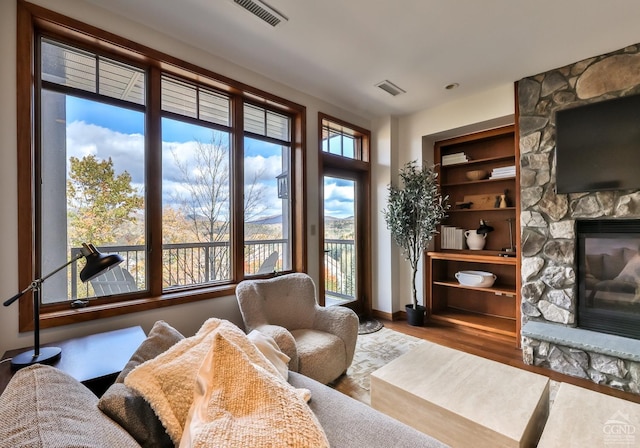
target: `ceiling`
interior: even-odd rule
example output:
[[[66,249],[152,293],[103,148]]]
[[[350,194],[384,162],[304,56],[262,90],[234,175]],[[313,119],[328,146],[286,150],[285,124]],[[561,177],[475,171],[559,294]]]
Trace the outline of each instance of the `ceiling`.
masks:
[[[356,113],[372,116],[402,115],[425,109],[587,58],[616,50],[640,41],[640,2],[636,0],[446,0],[323,0],[264,0],[289,19],[274,28],[228,0],[85,0],[146,25],[267,77]],[[394,97],[374,86],[384,80],[389,80],[407,92]],[[446,90],[445,85],[459,83],[458,89]]]

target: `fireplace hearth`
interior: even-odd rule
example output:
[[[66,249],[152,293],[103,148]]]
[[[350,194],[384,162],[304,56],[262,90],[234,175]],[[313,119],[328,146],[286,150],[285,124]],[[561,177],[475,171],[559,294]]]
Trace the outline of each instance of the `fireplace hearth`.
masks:
[[[577,327],[640,340],[640,220],[576,220],[577,246],[576,258],[578,270],[577,275],[578,284],[577,293]]]

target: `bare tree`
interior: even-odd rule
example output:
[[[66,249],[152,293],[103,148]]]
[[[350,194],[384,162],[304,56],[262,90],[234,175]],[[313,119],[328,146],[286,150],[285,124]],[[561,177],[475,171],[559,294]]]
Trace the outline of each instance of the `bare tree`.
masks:
[[[214,132],[211,141],[207,143],[196,141],[196,148],[194,158],[189,162],[181,161],[176,152],[172,151],[175,164],[180,172],[182,184],[188,193],[177,198],[182,207],[185,214],[192,223],[199,242],[203,240],[208,242],[227,241],[229,232],[230,214],[230,152],[227,144],[224,140],[223,134]],[[251,179],[245,179],[244,204],[244,221],[249,221],[260,215],[266,209],[265,202],[266,188],[260,181],[265,172],[265,168],[255,171]]]
[[[181,175],[182,184],[187,191],[187,195],[181,195],[177,198],[187,219],[191,222],[198,241],[215,242],[227,240],[229,232],[230,196],[230,160],[230,151],[221,134],[213,131],[211,140],[208,144],[196,140],[196,148],[193,159],[189,162],[181,161],[174,149],[172,153],[175,164]]]
[[[192,158],[187,161],[181,161],[175,150],[172,151],[175,165],[180,172],[181,184],[187,192],[176,197],[186,219],[191,225],[196,241],[202,243],[220,243],[229,241],[231,209],[230,151],[223,134],[213,131],[211,140],[206,143],[196,140],[196,147]],[[245,222],[256,217],[265,210],[265,185],[259,181],[265,170],[257,170],[246,185],[244,193],[244,218]],[[221,279],[229,275],[229,253],[219,250],[208,254],[202,259],[198,258],[200,265],[205,265],[204,274],[193,272],[189,275],[191,282],[201,282],[203,276],[207,279]],[[198,271],[184,267],[180,272]],[[174,238],[167,234],[166,241]],[[184,280],[176,283],[184,284]]]

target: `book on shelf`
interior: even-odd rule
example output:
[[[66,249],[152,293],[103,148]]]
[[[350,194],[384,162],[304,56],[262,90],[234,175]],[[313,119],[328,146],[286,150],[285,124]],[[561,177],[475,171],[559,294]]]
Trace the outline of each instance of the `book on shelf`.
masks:
[[[493,169],[490,178],[492,179],[501,178],[514,177],[516,174],[516,169],[515,165],[513,166],[501,167]]]
[[[443,166],[445,165],[449,165],[468,162],[470,160],[463,151],[458,153],[456,153],[448,155],[442,156],[442,158],[441,162]]]
[[[453,226],[441,225],[441,249],[455,249],[460,250],[464,249],[464,230]]]

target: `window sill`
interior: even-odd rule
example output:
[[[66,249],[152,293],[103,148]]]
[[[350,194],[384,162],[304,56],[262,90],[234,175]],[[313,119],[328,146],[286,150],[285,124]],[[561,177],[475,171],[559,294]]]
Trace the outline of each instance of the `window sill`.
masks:
[[[84,308],[68,309],[47,312],[43,310],[40,316],[40,328],[50,328],[122,315],[176,305],[183,304],[229,296],[235,294],[235,285],[226,285],[222,287],[214,287],[195,291],[184,291],[168,293],[158,297],[152,297],[102,304],[90,305]],[[28,325],[20,328],[20,332],[33,331],[33,323],[31,318]]]

